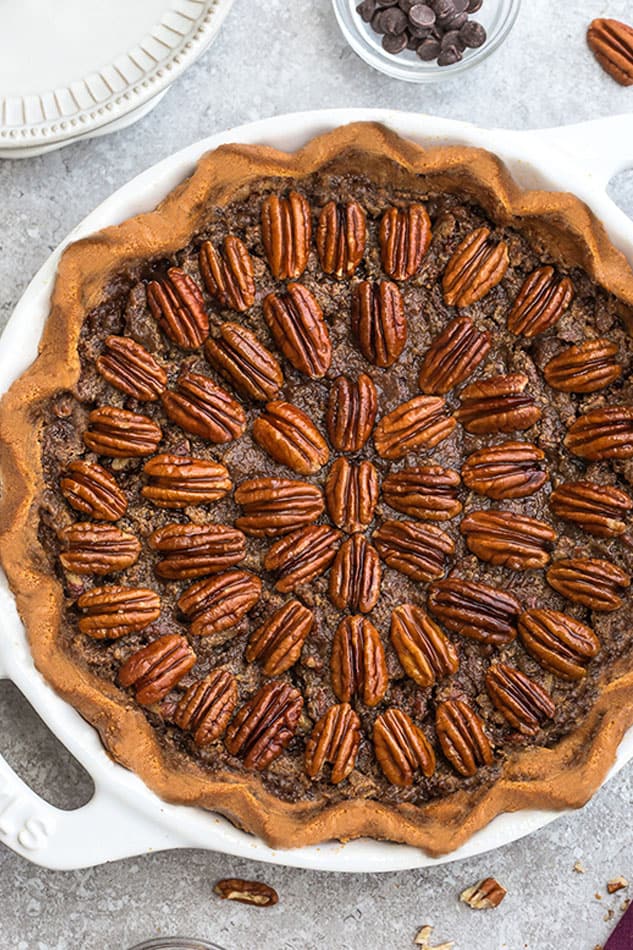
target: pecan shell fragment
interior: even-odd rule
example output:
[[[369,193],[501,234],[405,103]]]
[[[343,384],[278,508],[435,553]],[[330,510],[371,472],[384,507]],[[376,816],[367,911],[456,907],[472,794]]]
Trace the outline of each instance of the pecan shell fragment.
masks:
[[[312,611],[296,600],[290,600],[275,612],[259,627],[251,634],[245,654],[247,662],[259,661],[266,676],[278,676],[290,669],[299,658],[305,641],[315,624],[315,617]]]
[[[527,429],[533,425],[541,418],[542,412],[526,389],[528,382],[528,376],[519,373],[492,377],[468,385],[461,393],[461,404],[454,415],[462,423],[468,432],[475,434],[506,433]]]
[[[546,566],[550,558],[550,548],[557,536],[552,527],[541,520],[508,511],[490,509],[486,511],[473,511],[461,520],[460,529],[465,538],[468,548],[481,560],[517,571]]]
[[[569,306],[574,296],[574,290],[571,280],[567,277],[559,278],[552,266],[545,266],[536,270],[526,278],[508,316],[507,325],[509,330],[515,334],[531,338],[555,325]]]
[[[628,459],[633,457],[633,408],[628,406],[613,406],[608,408],[591,410],[576,419],[569,428],[564,441],[565,446],[574,454],[586,460],[595,461],[611,459]]]
[[[357,201],[349,201],[344,204],[331,200],[323,207],[319,219],[316,235],[316,245],[322,269],[326,274],[333,274],[339,278],[351,278],[363,258],[366,240],[366,213]]]
[[[164,410],[169,419],[187,432],[217,444],[223,444],[238,438],[242,435],[246,427],[246,416],[240,404],[221,387],[215,384],[209,377],[193,372],[184,372],[177,381],[177,391],[168,391],[162,394],[161,399]]]
[[[327,525],[311,525],[293,532],[273,544],[268,551],[264,560],[264,569],[278,573],[278,578],[275,587],[281,593],[289,592],[304,584],[308,583],[326,571],[334,559],[341,539],[341,532]]]
[[[396,707],[391,707],[375,720],[373,732],[374,748],[377,760],[383,772],[390,783],[402,787],[410,788],[413,784],[415,772],[419,769],[428,779],[433,773],[436,765],[435,754],[432,747],[420,727],[414,724],[406,713]]]
[[[556,591],[569,600],[584,605],[592,610],[608,612],[618,610],[623,604],[621,592],[630,586],[631,580],[629,575],[619,567],[607,560],[595,558],[568,558],[555,561],[547,571],[547,581]]]
[[[207,636],[216,634],[236,626],[255,605],[259,599],[262,585],[261,580],[254,575],[241,570],[233,570],[203,580],[197,581],[185,590],[178,600],[178,607],[190,622],[191,633],[196,636]]]
[[[232,489],[232,482],[225,466],[214,461],[170,454],[162,454],[155,456],[145,463],[143,470],[148,479],[147,483],[142,489],[142,495],[159,508],[177,509],[209,503],[220,499]]]
[[[360,742],[360,719],[348,703],[331,706],[315,725],[310,738],[306,741],[305,760],[306,773],[313,779],[317,777],[326,763],[331,764],[330,783],[337,784],[346,779],[354,768]]]
[[[142,401],[152,401],[157,399],[167,386],[167,374],[148,351],[141,345],[128,337],[111,335],[105,338],[104,351],[97,359],[95,364],[100,375],[116,388],[130,396]]]
[[[138,414],[113,406],[104,406],[89,412],[89,427],[83,434],[83,440],[87,448],[97,454],[116,458],[141,457],[154,454],[162,437],[162,429],[146,415]]]
[[[264,299],[263,306],[264,317],[278,348],[293,366],[299,371],[312,378],[319,378],[325,375],[330,366],[332,355],[332,347],[328,329],[320,305],[310,291],[300,283],[287,284],[286,294],[271,293]]]
[[[62,529],[56,533],[61,546],[59,557],[65,570],[81,575],[104,575],[109,573],[122,571],[136,563],[141,552],[141,544],[135,536],[125,532],[113,525],[105,523],[79,522]]]
[[[531,609],[522,613],[519,619],[519,635],[526,649],[543,668],[566,679],[575,680],[585,676],[588,663],[600,651],[600,642],[592,629],[578,620],[561,612],[548,609]]]
[[[283,681],[271,681],[263,686],[244,704],[228,727],[225,738],[225,745],[231,755],[242,757],[246,768],[261,771],[267,768],[283,751],[293,738],[303,706],[303,698],[298,690]]]
[[[147,302],[150,310],[160,328],[171,341],[183,349],[189,350],[199,348],[207,337],[209,330],[209,318],[205,308],[202,293],[196,281],[179,267],[173,267],[168,270],[166,277],[158,281],[151,281],[147,286]]]
[[[486,677],[486,686],[493,704],[511,726],[523,735],[532,736],[536,734],[544,721],[551,718],[555,711],[555,706],[548,692],[536,682],[516,668],[504,663],[498,663],[489,667]]]
[[[161,579],[176,580],[187,580],[221,572],[237,564],[246,557],[246,545],[244,535],[233,527],[217,524],[170,523],[154,531],[149,537],[148,542],[150,549],[162,555],[155,565],[155,572]]]
[[[633,500],[624,492],[614,486],[602,485],[585,480],[563,483],[553,490],[550,497],[550,504],[553,511],[559,518],[579,524],[582,530],[599,537],[613,537],[623,534],[627,528],[626,514],[633,508]]]
[[[474,776],[480,766],[492,764],[493,759],[492,748],[484,730],[482,720],[464,700],[449,700],[439,704],[436,713],[436,730],[442,750],[446,758],[457,772],[466,777]]]
[[[456,424],[456,419],[447,414],[446,404],[443,398],[435,396],[418,396],[402,404],[382,418],[376,427],[374,441],[377,452],[383,459],[398,460],[413,451],[422,448],[433,448],[450,435]]]
[[[96,520],[114,522],[121,518],[127,510],[127,499],[112,475],[100,465],[76,459],[68,465],[60,481],[61,492],[69,504],[76,510]]]
[[[504,443],[475,451],[467,458],[462,467],[462,478],[466,486],[479,494],[498,500],[528,497],[538,491],[548,481],[548,474],[540,466],[546,456],[540,448],[530,443],[509,441]]]
[[[304,481],[276,478],[259,478],[242,482],[234,493],[234,500],[241,506],[244,514],[234,521],[237,528],[254,537],[273,537],[283,535],[316,521],[323,512],[325,506],[322,492],[319,487]]]
[[[393,280],[402,281],[413,277],[419,270],[422,260],[428,249],[431,239],[431,222],[425,207],[420,204],[411,204],[401,208],[392,207],[386,210],[381,220],[379,235],[383,269]]]
[[[326,442],[312,421],[302,410],[290,403],[282,401],[274,401],[267,404],[264,413],[257,418],[253,424],[252,431],[254,438],[271,457],[302,475],[314,474],[328,461],[329,451]]]
[[[115,585],[92,588],[77,599],[77,605],[81,612],[78,627],[81,632],[97,639],[118,639],[131,633],[143,630],[160,616],[161,603],[159,595],[151,589],[126,587]]]
[[[469,317],[458,317],[452,321],[433,342],[425,354],[419,377],[419,386],[424,393],[442,395],[455,387],[471,376],[487,354],[491,345],[491,336],[489,332],[478,330]]]
[[[502,902],[507,893],[506,889],[501,886],[494,878],[487,878],[461,892],[460,896],[460,900],[475,910],[482,910],[495,908]]]
[[[421,520],[442,521],[451,519],[461,512],[463,504],[459,501],[458,492],[461,480],[458,472],[439,466],[431,465],[403,469],[398,472],[391,473],[383,480],[382,491],[384,500],[391,508]]]
[[[350,533],[364,530],[372,521],[377,503],[379,490],[378,476],[374,465],[366,460],[354,465],[344,458],[338,458],[331,467],[325,486],[325,492],[328,509],[331,519],[336,526]]]
[[[330,387],[326,417],[327,432],[331,443],[336,450],[346,452],[356,452],[363,448],[373,429],[377,411],[377,398],[375,386],[370,377],[362,373],[355,381],[343,376],[337,377]]]
[[[449,261],[445,269],[442,284],[445,302],[449,305],[462,308],[469,306],[485,297],[504,277],[509,265],[509,258],[507,245],[503,240],[494,245],[490,240],[491,231],[487,228],[482,227],[467,235],[458,246]]]
[[[226,322],[220,326],[218,337],[209,337],[205,345],[205,352],[208,362],[239,392],[249,398],[263,402],[275,398],[283,384],[283,374],[277,360],[259,340],[253,332],[239,324]]]
[[[135,698],[138,703],[145,706],[151,706],[163,699],[196,663],[196,655],[184,637],[176,634],[168,634],[155,640],[132,655],[119,669],[117,679],[119,685],[126,687],[133,686],[135,690]]]
[[[357,615],[345,617],[340,623],[333,637],[330,664],[333,690],[340,702],[350,702],[357,696],[366,706],[373,707],[381,701],[388,687],[388,674],[383,643],[377,630],[367,618]]]
[[[622,367],[616,360],[618,345],[610,340],[600,339],[586,341],[578,345],[572,345],[548,361],[543,370],[544,377],[551,387],[560,391],[578,393],[591,393],[607,387],[621,376]]]
[[[351,328],[363,356],[373,365],[384,368],[392,365],[402,353],[407,340],[407,323],[404,308],[404,299],[397,285],[388,281],[361,281],[352,290]]]
[[[460,635],[498,647],[505,646],[514,640],[517,634],[516,626],[521,607],[518,601],[509,593],[478,582],[452,576],[432,584],[429,593],[427,606],[447,629]]]
[[[445,572],[445,558],[456,550],[452,538],[439,528],[433,525],[422,525],[415,522],[387,520],[373,533],[373,540],[380,556],[388,566],[418,581],[430,581],[442,576]]]
[[[193,683],[185,692],[175,708],[173,719],[176,725],[184,731],[190,732],[196,745],[202,747],[209,745],[223,734],[236,706],[238,697],[237,681],[231,673],[223,669],[214,669],[204,678]]]
[[[422,608],[412,604],[403,604],[393,610],[391,620],[391,640],[403,668],[409,677],[422,687],[428,687],[456,672],[459,667],[459,661],[457,650],[439,627]]]
[[[354,612],[369,613],[377,603],[380,593],[381,571],[380,560],[375,550],[363,534],[355,534],[343,542],[335,556],[329,578],[329,597],[333,604],[341,610],[349,609]]]
[[[238,312],[245,312],[254,304],[256,290],[251,256],[243,242],[235,235],[228,235],[224,238],[222,249],[218,250],[209,240],[202,243],[199,254],[199,266],[207,291],[223,307],[228,307]]]
[[[304,196],[293,191],[286,198],[271,194],[263,201],[261,211],[261,223],[262,239],[266,255],[271,271],[276,278],[283,280],[298,278],[306,268],[309,255],[312,227],[310,206]]]

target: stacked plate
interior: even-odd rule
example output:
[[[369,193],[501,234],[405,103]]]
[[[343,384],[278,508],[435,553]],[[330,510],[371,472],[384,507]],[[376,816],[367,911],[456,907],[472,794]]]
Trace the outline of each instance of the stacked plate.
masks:
[[[15,158],[36,155],[86,137],[104,134],[130,124],[152,109],[170,85],[212,42],[234,0],[93,0],[89,4],[82,0],[0,0],[0,157]]]

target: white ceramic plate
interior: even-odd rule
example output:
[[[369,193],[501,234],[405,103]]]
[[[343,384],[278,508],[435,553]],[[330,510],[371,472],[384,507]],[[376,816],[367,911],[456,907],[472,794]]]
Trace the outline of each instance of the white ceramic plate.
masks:
[[[0,0],[0,157],[27,157],[89,135],[102,134],[135,120],[155,105],[169,84],[202,53],[216,35],[234,0],[62,0]]]
[[[374,872],[426,866],[455,860],[499,847],[547,824],[560,813],[534,810],[500,815],[453,854],[435,860],[413,847],[363,839],[343,844],[336,842],[289,851],[275,851],[218,816],[196,808],[166,804],[147,789],[141,781],[108,758],[96,731],[48,686],[33,665],[25,634],[4,576],[0,576],[0,677],[10,677],[53,731],[92,776],[96,791],[90,803],[74,812],[64,812],[45,803],[0,759],[0,839],[21,855],[46,867],[69,869],[168,848],[199,847],[280,864],[324,870]],[[610,201],[605,190],[611,175],[633,163],[633,114],[545,132],[485,131],[464,123],[386,110],[332,110],[277,117],[237,128],[197,143],[163,161],[124,186],[83,221],[58,248],[34,278],[12,316],[0,342],[0,393],[33,361],[46,315],[60,253],[67,243],[153,207],[190,172],[201,154],[226,142],[247,142],[294,150],[319,133],[354,120],[378,120],[420,144],[464,144],[487,148],[504,159],[519,185],[571,191],[587,202],[606,226],[614,243],[633,261],[633,223]],[[622,741],[611,775],[633,757],[633,729]]]

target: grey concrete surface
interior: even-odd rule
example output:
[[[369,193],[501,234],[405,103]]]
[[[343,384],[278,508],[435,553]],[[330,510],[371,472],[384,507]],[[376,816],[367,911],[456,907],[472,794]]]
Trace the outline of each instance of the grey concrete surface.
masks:
[[[456,950],[587,950],[603,943],[619,916],[627,891],[608,897],[605,882],[618,874],[633,879],[633,764],[607,785],[586,808],[499,852],[438,869],[374,876],[329,875],[266,866],[198,850],[159,854],[72,873],[48,872],[32,866],[0,845],[0,950],[119,950],[150,936],[185,933],[214,940],[229,950],[264,947],[276,950],[393,950],[411,947],[418,927],[431,922],[437,942],[454,939]],[[385,106],[424,111],[490,125],[523,128],[551,126],[633,109],[633,89],[621,89],[602,73],[584,47],[584,27],[593,16],[631,17],[631,0],[581,0],[575,4],[526,0],[514,31],[504,47],[486,63],[457,82],[433,87],[409,87],[374,73],[354,56],[339,35],[328,0],[238,0],[213,48],[175,84],[153,113],[129,130],[24,162],[0,162],[0,324],[4,323],[34,272],[67,232],[114,189],[151,164],[184,145],[223,128],[266,115],[326,106]],[[44,729],[13,687],[0,685],[0,749],[33,787],[55,804],[70,808],[90,797],[90,781]],[[211,894],[214,881],[223,876],[258,877],[279,889],[280,904],[269,911],[219,901]],[[475,913],[456,900],[462,888],[491,873],[509,890],[506,900],[496,911]],[[623,173],[611,186],[612,196],[633,216],[633,173]],[[572,870],[578,860],[587,868],[583,875]]]

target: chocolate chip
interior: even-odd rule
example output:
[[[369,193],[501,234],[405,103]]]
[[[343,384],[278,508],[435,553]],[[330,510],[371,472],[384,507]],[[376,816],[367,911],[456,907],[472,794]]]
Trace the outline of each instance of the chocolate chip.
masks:
[[[375,0],[376,6],[379,8],[385,8],[398,5],[398,0]]]
[[[479,23],[475,21],[467,21],[461,28],[459,32],[460,37],[465,47],[472,48],[478,48],[482,46],[486,40],[487,36],[485,28]]]
[[[450,32],[460,30],[468,21],[468,14],[464,12],[459,14],[455,17],[448,21],[446,25],[446,30]]]
[[[410,23],[413,27],[424,28],[430,28],[436,23],[436,15],[433,9],[429,6],[423,3],[419,3],[412,6],[408,14]]]
[[[470,14],[477,12],[481,7],[483,3],[483,0],[469,0],[467,11]]]
[[[420,2],[420,0],[399,0],[398,6],[408,15],[409,12],[412,7]]]
[[[445,33],[441,40],[441,50],[444,51],[452,47],[459,49],[460,51],[464,49],[464,43],[459,31],[454,31]]]
[[[407,49],[412,51],[417,49],[420,44],[420,39],[415,36],[409,35],[407,43]]]
[[[399,34],[392,34],[383,36],[382,45],[386,52],[393,54],[397,54],[403,51],[407,46],[408,41],[407,34],[403,32]]]
[[[389,7],[379,14],[381,22],[382,32],[391,35],[397,35],[405,32],[408,23],[406,14],[398,7]]]
[[[443,66],[453,65],[462,59],[462,52],[455,46],[450,46],[442,51],[438,57],[438,65]]]
[[[365,22],[371,22],[373,16],[376,10],[376,0],[364,0],[355,8]]]
[[[420,59],[426,62],[436,60],[440,54],[441,50],[440,42],[434,39],[425,39],[417,48],[417,54]]]
[[[434,8],[438,22],[442,23],[442,21],[448,21],[458,14],[454,5],[453,0],[435,0]]]
[[[468,11],[469,0],[452,0],[456,16],[462,13]]]

